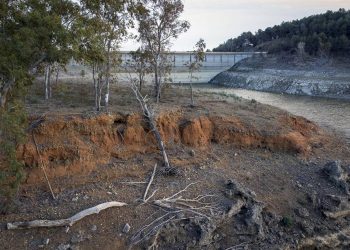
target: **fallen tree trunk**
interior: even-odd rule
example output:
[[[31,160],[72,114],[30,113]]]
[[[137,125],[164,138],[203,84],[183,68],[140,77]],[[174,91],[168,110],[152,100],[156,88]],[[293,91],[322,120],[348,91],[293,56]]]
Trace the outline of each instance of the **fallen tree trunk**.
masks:
[[[350,215],[350,209],[346,210],[345,210],[334,212],[324,212],[325,216],[327,216],[327,217],[332,219],[336,219],[348,216]]]
[[[37,220],[26,222],[21,222],[7,223],[7,230],[20,229],[36,228],[43,227],[58,227],[71,226],[80,220],[88,216],[93,214],[97,214],[103,210],[113,207],[120,207],[128,205],[125,203],[113,201],[111,202],[103,203],[91,208],[82,211],[71,217],[67,219],[51,220]]]
[[[303,239],[297,248],[298,249],[348,249],[348,247],[350,243],[350,227],[347,227],[335,233],[330,234],[323,236],[318,236],[311,238]]]
[[[133,83],[132,84],[132,89],[142,109],[144,117],[145,117],[149,125],[152,132],[153,132],[159,146],[159,148],[162,154],[164,162],[164,166],[166,169],[170,169],[170,165],[167,154],[165,150],[164,142],[163,141],[154,121],[154,115],[152,110],[148,107],[147,102],[147,98],[142,96],[142,95],[139,91],[137,86]]]

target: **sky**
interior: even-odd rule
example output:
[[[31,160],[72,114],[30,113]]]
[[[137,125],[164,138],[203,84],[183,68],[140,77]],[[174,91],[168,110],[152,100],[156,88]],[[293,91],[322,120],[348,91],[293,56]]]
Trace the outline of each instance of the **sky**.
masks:
[[[183,0],[185,8],[185,10],[180,19],[189,21],[191,25],[190,29],[176,40],[173,40],[172,51],[185,51],[192,50],[196,42],[201,38],[205,40],[208,49],[212,49],[227,40],[238,36],[242,33],[248,31],[254,32],[260,29],[264,30],[265,28],[279,24],[285,21],[290,21],[302,18],[310,15],[323,13],[329,10],[337,10],[340,8],[350,9],[350,0]],[[122,50],[135,50],[138,46],[133,42],[129,41],[122,45]]]

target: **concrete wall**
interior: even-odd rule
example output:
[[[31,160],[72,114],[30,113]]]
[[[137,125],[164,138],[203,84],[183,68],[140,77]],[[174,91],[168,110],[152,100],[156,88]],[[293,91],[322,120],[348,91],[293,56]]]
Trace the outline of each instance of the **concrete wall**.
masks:
[[[207,83],[214,77],[218,74],[229,69],[238,62],[246,58],[251,57],[254,55],[264,55],[267,53],[251,52],[205,52],[205,59],[199,72],[195,72],[194,77],[195,75],[196,79],[192,79],[192,82],[197,83]],[[172,72],[170,76],[173,83],[188,83],[190,80],[188,70],[185,64],[194,60],[195,56],[193,52],[170,52],[168,55],[169,61],[172,65]],[[130,53],[126,51],[120,53],[122,64],[120,68],[122,72],[118,73],[117,76],[118,80],[127,82],[130,75],[123,70],[127,66],[127,62],[132,60]],[[79,65],[72,60],[70,63],[70,68],[78,67]],[[148,82],[152,82],[153,78],[152,74],[146,77]]]
[[[250,52],[205,52],[205,59],[203,63],[202,62],[203,67],[218,68],[227,68],[227,69],[231,67],[238,62],[244,59],[252,56],[256,54],[260,54],[262,53]],[[169,60],[174,68],[184,68],[186,63],[191,62],[195,60],[195,54],[192,52],[169,52]],[[132,59],[129,52],[121,52],[121,57],[124,67],[126,62]]]
[[[196,79],[192,79],[193,82],[198,83],[207,83],[214,77],[218,74],[230,68],[238,62],[246,58],[251,57],[254,55],[261,54],[263,55],[267,53],[245,52],[205,52],[205,59],[199,72],[195,72],[194,77],[195,75]],[[195,60],[195,54],[192,52],[169,52],[169,61],[172,65],[172,72],[170,77],[174,83],[188,83],[190,80],[188,70],[185,64],[194,60]],[[125,66],[126,62],[132,59],[129,52],[121,52],[122,65]],[[152,76],[149,76],[147,80],[152,81]],[[119,79],[125,79],[121,74]]]

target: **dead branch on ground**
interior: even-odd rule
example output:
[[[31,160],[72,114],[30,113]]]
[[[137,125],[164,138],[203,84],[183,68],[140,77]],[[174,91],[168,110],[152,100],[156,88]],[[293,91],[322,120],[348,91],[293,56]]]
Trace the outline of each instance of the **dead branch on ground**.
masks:
[[[183,198],[182,194],[187,191],[189,187],[197,183],[191,183],[181,190],[174,194],[169,197],[165,197],[161,199],[153,201],[153,205],[159,207],[163,213],[148,224],[145,225],[134,234],[131,239],[132,244],[135,245],[152,236],[153,235],[158,235],[163,226],[171,222],[173,222],[196,218],[203,218],[209,221],[211,219],[210,210],[218,208],[211,203],[203,201],[207,198],[214,196],[212,195],[199,195],[194,198]],[[152,246],[153,248],[156,244],[157,237],[155,237],[155,242],[154,240]]]
[[[113,201],[111,202],[103,203],[91,208],[82,211],[67,219],[51,220],[36,220],[28,222],[21,222],[7,223],[7,229],[11,230],[12,229],[26,229],[30,228],[49,227],[58,227],[71,226],[82,219],[90,215],[95,214],[99,214],[99,212],[108,208],[115,207],[120,207],[128,205],[125,203]]]
[[[32,131],[32,136],[34,144],[35,144],[36,150],[37,153],[40,161],[40,168],[41,168],[43,172],[49,188],[52,196],[54,200],[55,199],[57,198],[55,196],[53,190],[47,175],[44,163],[42,159],[41,155],[39,151],[38,145],[35,138],[34,134]]]
[[[311,238],[303,239],[297,248],[298,249],[335,249],[333,248],[342,249],[348,247],[350,243],[350,227],[348,227],[333,233],[323,236],[318,236]]]
[[[144,193],[143,198],[143,202],[146,202],[153,197],[156,191],[154,191],[152,195],[148,198],[147,197],[148,192],[150,187],[152,183],[156,172],[157,164],[155,164],[152,175],[151,176],[148,184]]]
[[[348,210],[343,210],[335,212],[324,212],[325,216],[332,219],[337,219],[348,216],[350,215],[350,209],[346,209]]]

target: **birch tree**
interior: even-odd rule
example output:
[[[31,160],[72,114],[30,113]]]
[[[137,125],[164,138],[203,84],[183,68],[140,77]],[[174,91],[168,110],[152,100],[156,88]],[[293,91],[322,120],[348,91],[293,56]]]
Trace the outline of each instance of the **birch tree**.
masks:
[[[169,64],[167,53],[170,49],[172,39],[176,39],[182,33],[188,31],[190,24],[186,21],[180,20],[180,15],[184,10],[184,6],[182,0],[139,0],[137,7],[136,18],[138,22],[138,39],[143,45],[145,49],[150,55],[150,62],[154,76],[154,93],[157,103],[159,102],[161,95],[161,90],[164,78],[164,75]]]

